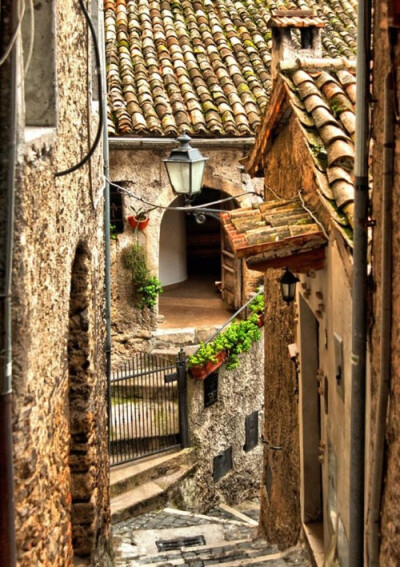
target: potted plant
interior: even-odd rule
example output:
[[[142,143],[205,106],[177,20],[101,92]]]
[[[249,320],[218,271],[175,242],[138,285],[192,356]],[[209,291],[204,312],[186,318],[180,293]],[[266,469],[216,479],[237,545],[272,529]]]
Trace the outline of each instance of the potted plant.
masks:
[[[257,323],[260,328],[264,325],[264,316],[265,306],[264,295],[260,294],[249,304],[249,308],[252,314],[256,314],[258,317],[258,321]]]
[[[208,375],[221,366],[225,359],[225,352],[223,351],[216,353],[215,343],[201,343],[199,348],[195,354],[189,356],[188,363],[189,372],[193,377],[204,380]]]
[[[137,211],[135,210],[134,214],[127,217],[127,221],[132,228],[137,231],[145,229],[149,223],[149,218],[148,213],[152,211],[155,207],[145,210],[140,209]]]

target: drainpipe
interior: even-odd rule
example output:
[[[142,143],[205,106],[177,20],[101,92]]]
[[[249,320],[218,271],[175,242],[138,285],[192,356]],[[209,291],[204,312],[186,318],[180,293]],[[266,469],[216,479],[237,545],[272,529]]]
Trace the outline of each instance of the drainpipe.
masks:
[[[368,549],[368,566],[373,567],[379,567],[379,534],[383,472],[383,466],[386,423],[391,374],[391,367],[392,285],[392,194],[394,179],[394,90],[395,78],[391,70],[386,77],[384,96],[384,160],[382,210],[382,238],[381,293],[380,342],[380,367],[377,397],[376,422],[376,438],[372,460],[371,484],[370,500],[368,514]]]
[[[12,426],[12,353],[11,330],[11,288],[14,220],[14,195],[17,137],[17,48],[16,43],[0,69],[0,80],[2,87],[0,94],[0,113],[3,130],[0,143],[0,161],[2,173],[0,179],[1,218],[7,229],[3,235],[0,256],[0,417],[0,471],[1,487],[0,510],[0,564],[9,567],[16,566],[16,550],[13,471]],[[17,2],[11,1],[2,6],[0,26],[0,54],[3,55],[18,24]]]
[[[365,444],[366,359],[367,345],[367,298],[368,242],[368,169],[369,147],[369,97],[371,0],[359,0],[358,7],[357,64],[356,136],[355,179],[355,203],[353,273],[352,308],[352,362],[350,424],[350,468],[349,491],[349,566],[358,567],[363,566],[364,548],[364,494]]]
[[[101,56],[102,58],[102,96],[100,102],[103,106],[103,114],[104,118],[103,125],[103,158],[104,164],[103,166],[105,179],[104,192],[104,229],[105,261],[105,281],[106,341],[106,369],[107,391],[107,409],[108,431],[110,431],[111,402],[110,397],[111,367],[111,271],[110,248],[110,189],[108,181],[109,177],[109,147],[107,125],[107,97],[105,56],[104,33],[104,16],[102,12],[99,25],[102,44]],[[107,438],[110,439],[110,434]]]

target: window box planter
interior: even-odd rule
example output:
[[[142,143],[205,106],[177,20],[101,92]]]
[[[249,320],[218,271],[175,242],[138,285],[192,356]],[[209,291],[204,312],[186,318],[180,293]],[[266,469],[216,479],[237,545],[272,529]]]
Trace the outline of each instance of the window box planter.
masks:
[[[193,378],[200,379],[198,380],[203,380],[213,372],[219,368],[225,361],[227,356],[226,352],[220,352],[215,355],[216,360],[215,362],[209,361],[201,365],[194,365],[189,368],[189,372]]]

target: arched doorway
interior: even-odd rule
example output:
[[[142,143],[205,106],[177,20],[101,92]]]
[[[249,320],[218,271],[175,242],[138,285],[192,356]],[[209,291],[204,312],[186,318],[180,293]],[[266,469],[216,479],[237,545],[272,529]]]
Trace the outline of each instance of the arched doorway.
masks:
[[[89,557],[94,547],[96,535],[95,525],[96,517],[96,510],[94,501],[96,480],[94,463],[95,455],[94,424],[92,402],[92,384],[93,372],[91,367],[89,334],[90,330],[90,299],[91,295],[90,264],[89,252],[85,246],[80,244],[77,249],[72,268],[69,310],[68,351],[68,366],[69,378],[68,397],[70,440],[69,455],[70,483],[69,509],[72,537],[73,553],[75,558]]]
[[[159,312],[165,319],[160,325],[167,327],[183,327],[188,326],[205,327],[215,324],[223,323],[232,313],[230,306],[222,300],[220,291],[221,273],[221,225],[216,214],[208,214],[203,218],[181,211],[169,210],[164,213],[160,231],[159,264],[159,277],[164,287],[164,294],[160,297]],[[192,205],[204,205],[228,197],[226,193],[208,188],[204,188],[199,196],[193,201]],[[233,200],[220,204],[214,205],[210,208],[221,210],[231,210],[237,206]],[[170,206],[175,207],[184,205],[183,198],[178,196]]]

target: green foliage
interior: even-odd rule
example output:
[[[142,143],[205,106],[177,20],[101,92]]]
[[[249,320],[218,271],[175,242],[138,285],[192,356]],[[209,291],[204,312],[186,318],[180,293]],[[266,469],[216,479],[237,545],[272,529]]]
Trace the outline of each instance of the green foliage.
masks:
[[[189,356],[188,363],[188,367],[203,365],[209,362],[215,363],[217,360],[216,355],[221,352],[226,351],[228,354],[227,363],[227,369],[231,370],[239,366],[239,354],[249,351],[253,343],[257,341],[261,338],[261,331],[258,325],[258,312],[254,312],[247,320],[234,320],[232,324],[224,331],[220,333],[212,342],[206,344],[202,343],[197,351],[194,355]],[[255,304],[253,309],[260,309],[261,301],[259,301],[257,307]]]
[[[110,238],[113,240],[117,240],[118,236],[117,230],[116,229],[116,225],[112,224],[110,224]]]
[[[147,265],[147,261],[145,251],[143,247],[137,244],[126,248],[123,253],[122,260],[125,268],[130,270],[133,287],[138,299],[137,307],[143,310],[145,306],[152,310],[156,303],[158,295],[163,292],[160,280],[155,276],[151,276]]]
[[[138,288],[139,299],[138,308],[142,309],[147,306],[149,309],[153,309],[156,303],[158,295],[163,292],[162,286],[160,280],[156,276],[152,276],[147,279],[144,285]]]
[[[264,293],[261,293],[249,304],[249,308],[252,313],[259,314],[263,314],[265,309]]]
[[[206,344],[205,343],[201,343],[198,349],[195,354],[189,356],[188,365],[189,368],[193,366],[202,366],[209,362],[215,363],[217,360],[216,353],[221,351],[216,351],[215,346],[215,342],[211,342]]]

